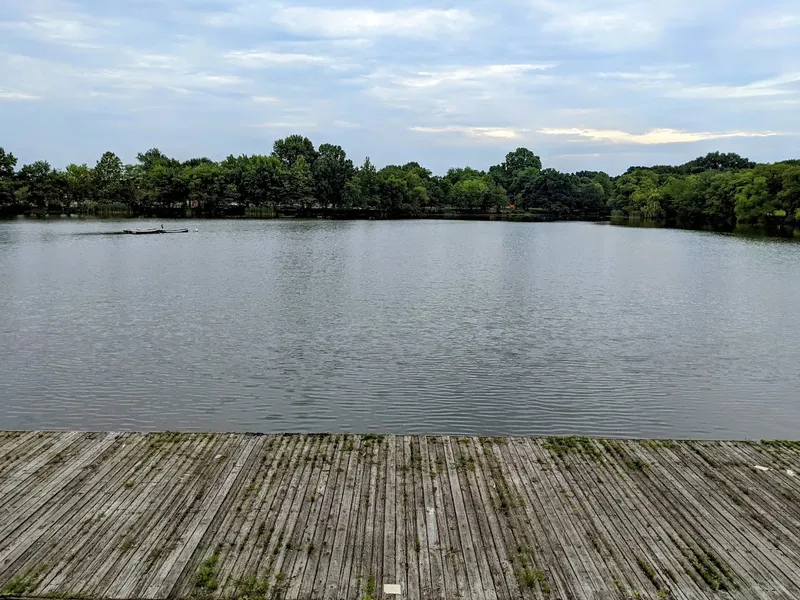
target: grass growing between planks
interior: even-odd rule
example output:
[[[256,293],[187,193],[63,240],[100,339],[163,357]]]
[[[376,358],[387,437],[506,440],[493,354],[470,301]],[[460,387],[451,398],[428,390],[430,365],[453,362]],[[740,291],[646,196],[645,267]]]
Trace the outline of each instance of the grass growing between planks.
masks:
[[[21,574],[14,577],[6,583],[0,591],[0,595],[5,596],[17,596],[31,594],[35,591],[39,584],[41,577],[47,569],[46,565],[42,565],[33,567]]]
[[[538,588],[545,597],[551,595],[551,587],[543,570],[535,566],[534,561],[534,549],[519,547],[516,559],[518,566],[515,570],[515,574],[519,585],[521,589],[534,591]]]
[[[374,576],[369,576],[365,585],[364,595],[362,600],[376,600],[376,581]]]
[[[195,574],[194,581],[195,587],[209,591],[213,591],[217,589],[217,565],[221,550],[217,548],[212,556],[203,561]]]
[[[666,587],[657,574],[653,567],[645,560],[637,555],[636,560],[639,567],[657,591],[658,598],[671,599],[674,597],[670,589]]]
[[[562,458],[569,454],[578,454],[587,456],[594,460],[600,459],[601,454],[590,439],[584,436],[570,436],[568,437],[551,437],[547,438],[544,445],[551,453],[556,458]]]
[[[267,577],[260,577],[254,573],[239,582],[236,592],[236,598],[240,600],[267,600],[269,589],[269,581]]]

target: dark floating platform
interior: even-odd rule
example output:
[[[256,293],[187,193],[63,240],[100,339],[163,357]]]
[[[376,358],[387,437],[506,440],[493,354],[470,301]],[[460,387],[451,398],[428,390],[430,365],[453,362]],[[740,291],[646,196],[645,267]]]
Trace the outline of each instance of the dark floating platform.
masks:
[[[110,599],[222,598],[374,599],[385,598],[556,599],[797,599],[800,592],[800,443],[768,443],[452,437],[380,436],[42,432],[0,432],[0,592],[10,596]]]
[[[122,231],[123,234],[140,235],[167,234],[172,233],[188,233],[190,229],[174,229],[170,230],[158,228],[154,229],[142,230],[136,230],[126,229]]]

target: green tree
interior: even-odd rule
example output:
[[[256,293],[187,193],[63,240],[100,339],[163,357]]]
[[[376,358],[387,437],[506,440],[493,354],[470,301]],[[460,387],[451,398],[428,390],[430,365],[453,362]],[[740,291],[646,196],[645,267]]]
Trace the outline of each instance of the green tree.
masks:
[[[351,160],[347,158],[345,151],[339,146],[328,144],[322,144],[319,148],[317,159],[313,166],[313,172],[316,196],[323,208],[331,207],[335,210],[343,207],[345,202],[345,194],[347,183],[353,176],[355,171]]]
[[[277,157],[258,155],[250,158],[248,165],[244,172],[244,177],[240,187],[243,198],[246,198],[245,204],[251,204],[257,206],[270,206],[277,211],[279,206],[287,202],[285,192],[286,187],[287,171]]]
[[[130,203],[133,195],[132,190],[127,184],[124,174],[124,166],[120,158],[111,151],[104,153],[93,170],[94,194],[98,201],[104,203]]]
[[[736,222],[735,207],[735,197],[743,180],[742,176],[738,173],[729,171],[730,172],[705,172],[698,175],[698,194],[702,199],[703,211],[705,222],[719,226],[732,227]]]
[[[16,203],[15,188],[15,169],[17,162],[16,157],[12,154],[7,152],[0,146],[0,210],[13,205]]]
[[[525,186],[530,184],[533,172],[537,174],[543,169],[541,159],[530,150],[526,148],[519,148],[507,154],[503,163],[490,168],[489,174],[515,199]],[[523,175],[526,170],[527,174]]]
[[[755,167],[755,163],[735,153],[721,153],[717,151],[698,158],[686,163],[681,167],[685,172],[694,173],[711,170],[716,171],[743,170]]]
[[[564,217],[580,214],[577,197],[578,178],[573,175],[561,173],[553,169],[545,169],[535,178],[528,178],[519,195],[523,209],[541,209],[548,213]]]
[[[354,175],[345,185],[344,200],[346,206],[362,209],[373,210],[377,209],[380,204],[380,200],[378,182],[378,172],[367,156],[362,166],[356,169]]]
[[[613,196],[609,202],[609,207],[613,210],[618,210],[628,215],[637,214],[643,214],[646,204],[656,198],[650,198],[659,186],[659,176],[656,172],[645,169],[630,170],[615,180],[615,187]]]
[[[221,216],[235,197],[236,190],[225,181],[225,173],[221,166],[213,162],[202,162],[193,167],[189,166],[184,167],[184,175],[187,181],[188,199],[192,206],[202,213],[211,216]]]
[[[465,167],[461,168],[450,168],[444,178],[453,186],[465,180],[472,179],[481,179],[484,175],[484,173],[470,167]]]
[[[31,164],[22,166],[18,174],[18,178],[20,186],[17,190],[16,196],[21,205],[44,210],[48,210],[57,206],[63,206],[64,198],[66,191],[66,182],[63,176],[54,170],[47,161],[37,161]]]
[[[314,205],[315,200],[313,195],[314,189],[314,181],[312,171],[304,156],[299,156],[287,171],[287,175],[284,180],[284,196],[290,205],[298,208],[303,213],[308,213]]]
[[[744,223],[763,223],[766,216],[773,214],[776,207],[776,203],[770,200],[767,178],[763,176],[758,176],[751,171],[746,178],[746,183],[735,196],[735,212],[738,221]]]
[[[275,140],[273,147],[273,155],[281,161],[286,168],[291,168],[301,156],[303,157],[308,167],[312,169],[317,158],[317,153],[311,140],[306,137],[299,135],[291,135],[283,139]]]
[[[93,201],[93,174],[92,169],[85,164],[70,164],[65,168],[66,190],[66,197],[70,206],[74,203],[79,206],[87,203]]]
[[[800,165],[790,165],[783,170],[782,183],[782,187],[777,196],[778,201],[785,211],[796,220],[800,220]]]

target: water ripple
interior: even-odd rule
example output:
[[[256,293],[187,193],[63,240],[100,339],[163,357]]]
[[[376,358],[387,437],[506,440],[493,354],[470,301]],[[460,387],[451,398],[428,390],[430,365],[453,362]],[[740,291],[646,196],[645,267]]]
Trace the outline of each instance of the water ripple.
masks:
[[[627,229],[582,223],[548,224],[409,222],[313,222],[203,221],[180,224],[198,232],[187,236],[102,236],[122,225],[104,222],[0,223],[0,428],[163,429],[235,431],[347,431],[516,435],[581,434],[650,437],[762,438],[795,436],[800,420],[797,402],[799,351],[800,245],[766,243],[693,232]]]

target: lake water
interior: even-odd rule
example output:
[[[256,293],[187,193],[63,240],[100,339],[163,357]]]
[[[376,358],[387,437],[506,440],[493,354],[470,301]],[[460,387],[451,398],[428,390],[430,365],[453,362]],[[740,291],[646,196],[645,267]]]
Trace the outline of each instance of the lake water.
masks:
[[[0,429],[51,428],[289,432],[299,431],[632,436],[698,438],[796,438],[800,429],[800,244],[676,230],[620,228],[604,224],[413,221],[178,221],[167,226],[191,228],[190,234],[154,236],[105,235],[132,226],[130,221],[0,221]],[[137,220],[137,229],[160,225]]]

